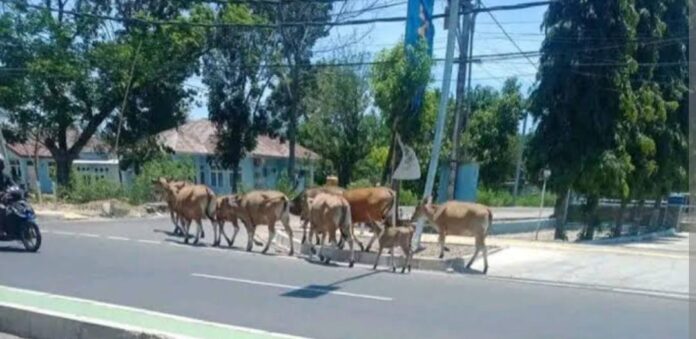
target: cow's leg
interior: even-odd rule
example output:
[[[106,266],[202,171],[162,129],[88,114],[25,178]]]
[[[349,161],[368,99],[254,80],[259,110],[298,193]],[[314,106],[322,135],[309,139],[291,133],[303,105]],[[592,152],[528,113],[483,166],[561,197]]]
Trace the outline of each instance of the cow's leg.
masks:
[[[244,224],[247,231],[248,239],[247,248],[246,246],[246,251],[250,251],[252,250],[254,241],[251,239],[254,239],[256,226],[250,223],[248,225],[245,221]]]
[[[310,247],[310,261],[315,253],[315,244],[310,240],[308,243]],[[308,234],[308,239],[312,239],[315,233],[315,229],[314,224],[310,223],[310,228]]]
[[[304,244],[307,240],[307,232],[308,220],[303,220],[302,229],[303,233],[302,235],[301,244]]]
[[[475,240],[475,249],[473,254],[469,262],[467,263],[466,268],[469,269],[477,257],[478,254],[481,249],[481,243],[480,238],[477,237]]]
[[[175,216],[175,215],[174,211],[170,209],[170,217],[175,228],[174,229],[173,234],[176,235],[183,235],[183,231],[180,226],[178,222],[178,216]]]
[[[392,245],[390,248],[390,255],[392,268],[392,272],[396,272],[396,267],[394,251],[394,243],[392,243]]]
[[[181,219],[182,221],[185,225],[183,230],[184,234],[184,243],[188,244],[190,235],[190,226],[192,221],[187,219]]]
[[[202,227],[202,221],[199,219],[196,220],[197,228],[196,236],[194,240],[194,245],[197,244],[198,244],[200,238],[203,230]]]
[[[373,234],[367,245],[366,249],[365,247],[365,252],[369,252],[372,245],[375,240],[380,238],[384,230],[384,227],[383,227],[378,224],[374,222],[370,221],[369,223],[371,228],[373,232]]]
[[[218,246],[220,242],[221,238],[221,229],[220,224],[215,221],[211,221],[211,224],[214,232],[213,245],[214,246]]]
[[[409,273],[410,271],[410,252],[411,252],[410,248],[410,244],[404,243],[402,243],[400,247],[401,247],[403,254],[403,259],[404,261],[401,272],[402,274],[406,272],[407,266],[409,269]]]
[[[379,244],[378,250],[374,265],[373,266],[373,270],[376,270],[377,266],[379,262],[379,260],[383,250],[383,248],[381,244]]]
[[[445,241],[446,235],[445,231],[441,229],[439,232],[438,242],[440,247],[440,252],[439,257],[440,259],[444,258],[445,245]]]
[[[324,246],[326,239],[327,235],[326,233],[328,232],[322,232],[320,240],[320,247],[318,255],[320,261],[323,262],[328,263],[328,258],[324,257],[323,252]]]
[[[483,273],[486,274],[487,274],[488,267],[487,252],[487,246],[486,246],[484,241],[482,239],[482,249],[484,261],[484,266]]]
[[[349,267],[353,268],[355,260],[354,245],[354,240],[355,238],[352,225],[348,225],[349,228],[347,232],[348,233],[348,237],[347,241],[349,246],[350,256]]]
[[[284,212],[281,218],[281,222],[288,237],[290,249],[288,255],[290,256],[294,255],[294,243],[293,232],[290,226],[289,214]]]
[[[233,228],[234,228],[233,234],[231,239],[227,237],[228,236],[224,233],[223,233],[227,242],[229,247],[232,247],[240,228],[237,220],[233,220],[232,223]]]
[[[268,250],[275,237],[276,230],[275,229],[275,220],[271,220],[273,221],[268,224],[269,237],[267,242],[261,253],[267,253]]]

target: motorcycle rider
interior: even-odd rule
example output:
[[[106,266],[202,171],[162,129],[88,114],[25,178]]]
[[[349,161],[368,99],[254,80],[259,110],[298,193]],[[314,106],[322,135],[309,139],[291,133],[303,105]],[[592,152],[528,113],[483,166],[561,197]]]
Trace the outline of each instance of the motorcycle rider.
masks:
[[[11,177],[4,172],[5,166],[5,160],[4,156],[0,153],[0,234],[4,234],[4,225],[6,214],[6,207],[2,201],[4,197],[6,190],[15,184]]]

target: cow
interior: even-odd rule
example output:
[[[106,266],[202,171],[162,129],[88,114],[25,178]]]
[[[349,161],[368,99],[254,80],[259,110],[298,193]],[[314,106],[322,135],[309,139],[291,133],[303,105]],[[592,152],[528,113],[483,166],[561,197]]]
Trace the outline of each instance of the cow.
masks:
[[[307,239],[307,226],[309,221],[308,214],[309,209],[308,200],[315,198],[318,194],[323,193],[337,195],[342,195],[345,191],[343,188],[335,186],[323,186],[306,189],[294,198],[292,199],[289,211],[294,215],[299,216],[301,221],[303,222],[302,227],[303,233],[301,243],[304,244]]]
[[[473,255],[466,267],[470,268],[477,256],[480,250],[483,252],[484,264],[483,274],[487,273],[488,268],[487,253],[487,249],[485,243],[485,239],[491,226],[493,217],[492,212],[488,207],[480,204],[455,201],[448,201],[443,204],[439,205],[432,204],[432,197],[427,197],[420,202],[415,211],[412,218],[412,222],[417,221],[422,216],[426,217],[431,224],[437,228],[439,236],[438,240],[440,247],[440,253],[439,258],[443,259],[445,248],[445,239],[447,235],[454,235],[473,236],[475,240],[475,250]]]
[[[229,199],[229,204],[244,224],[248,234],[247,251],[251,251],[253,246],[253,241],[257,225],[264,224],[268,226],[269,232],[269,239],[261,253],[266,253],[275,237],[275,225],[276,221],[281,221],[290,240],[291,238],[289,255],[294,255],[293,236],[289,220],[289,210],[290,202],[286,195],[281,192],[275,191],[265,190],[263,191],[252,191],[242,195],[238,195],[233,199]]]
[[[396,193],[391,189],[384,187],[374,187],[370,188],[361,188],[351,189],[344,192],[343,197],[349,202],[351,209],[351,216],[353,224],[360,223],[364,223],[368,225],[374,234],[365,248],[359,240],[358,244],[364,251],[369,252],[374,241],[378,239],[386,226],[396,226],[396,218],[397,208]],[[342,235],[342,240],[347,236]],[[382,222],[384,226],[377,224]]]
[[[341,234],[347,234],[350,252],[350,256],[349,267],[353,267],[355,260],[353,241],[355,239],[351,217],[350,204],[340,195],[336,195],[325,193],[319,193],[313,198],[308,198],[308,211],[307,215],[310,224],[309,239],[311,239],[314,231],[321,235],[319,255],[320,260],[328,264],[331,259],[323,257],[323,250],[327,235],[330,242],[336,244],[335,234],[337,230],[341,230]],[[310,240],[310,253],[314,254],[314,247]]]
[[[218,237],[215,242],[216,246],[220,244],[223,235],[229,247],[232,247],[239,231],[239,221],[238,223],[239,216],[237,215],[238,211],[232,207],[231,201],[235,201],[237,199],[235,195],[228,195],[217,197],[216,219],[219,230]],[[232,237],[230,238],[225,234],[224,227],[226,222],[232,223],[234,230]],[[264,244],[255,240],[254,241],[255,244],[260,246]]]
[[[168,202],[172,201],[172,210],[181,224],[186,243],[188,243],[190,235],[189,230],[191,222],[196,221],[198,227],[194,243],[197,244],[203,232],[201,220],[205,217],[211,220],[215,234],[215,238],[217,238],[217,230],[215,223],[216,197],[212,190],[206,186],[202,185],[184,185],[180,187],[170,184],[165,178],[159,178],[156,185],[165,192]]]
[[[378,241],[379,247],[373,268],[376,269],[382,252],[385,247],[390,249],[392,267],[392,271],[396,273],[396,266],[394,258],[394,247],[398,245],[401,248],[404,255],[404,263],[402,267],[401,273],[405,273],[406,269],[411,273],[411,263],[413,254],[412,245],[412,239],[414,232],[414,228],[411,226],[400,226],[396,227],[389,227],[384,230]]]

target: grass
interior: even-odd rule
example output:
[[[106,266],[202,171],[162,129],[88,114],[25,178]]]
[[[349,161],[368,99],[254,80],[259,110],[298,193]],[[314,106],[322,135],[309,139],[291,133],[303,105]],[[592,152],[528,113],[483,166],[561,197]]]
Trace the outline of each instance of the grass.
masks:
[[[496,207],[508,207],[512,206],[531,207],[537,207],[540,205],[541,197],[541,193],[524,194],[518,195],[516,202],[511,193],[506,190],[497,190],[482,188],[478,190],[477,198],[477,202],[486,205]],[[544,199],[544,205],[549,207],[554,206],[556,199],[556,195],[550,192],[546,192]]]

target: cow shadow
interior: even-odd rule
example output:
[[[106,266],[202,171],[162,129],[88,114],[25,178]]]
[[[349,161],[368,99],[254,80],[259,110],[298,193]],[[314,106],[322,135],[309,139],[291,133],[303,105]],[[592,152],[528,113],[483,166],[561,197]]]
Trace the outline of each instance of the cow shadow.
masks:
[[[283,297],[297,298],[306,299],[315,299],[337,291],[341,289],[341,284],[366,278],[374,275],[384,273],[380,270],[376,270],[356,275],[336,281],[329,284],[310,284],[290,291],[280,295]]]
[[[0,246],[0,252],[13,253],[32,253],[25,250],[25,249],[18,246],[10,246],[6,245],[4,246]]]

